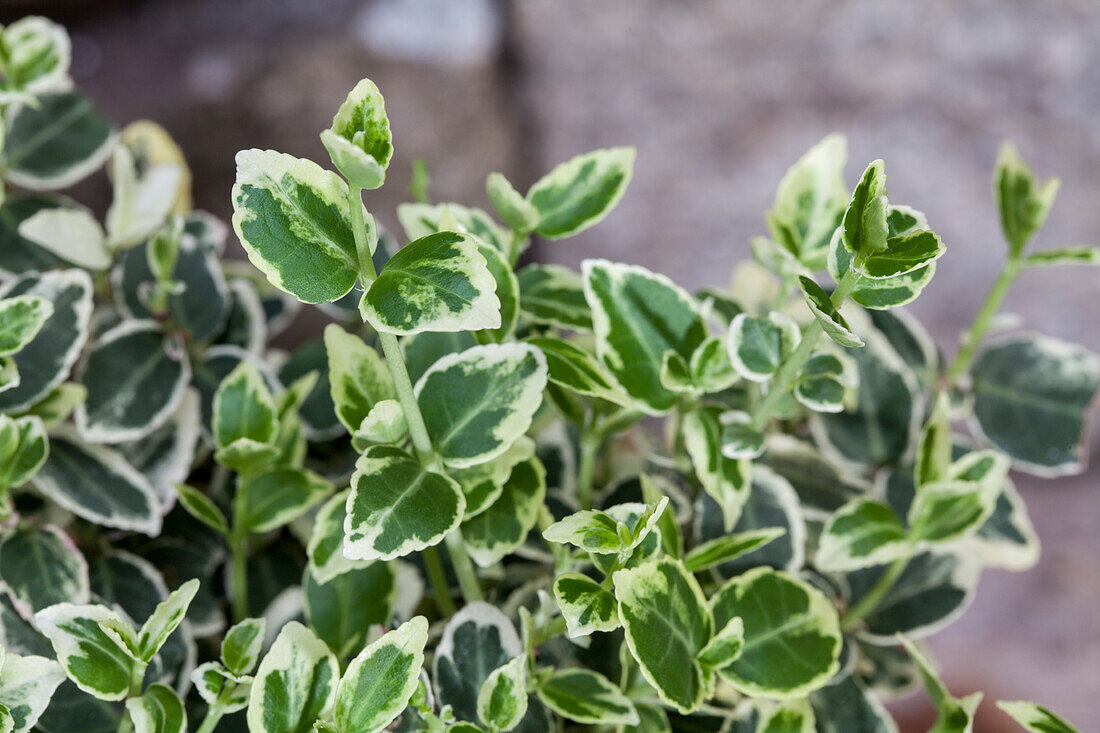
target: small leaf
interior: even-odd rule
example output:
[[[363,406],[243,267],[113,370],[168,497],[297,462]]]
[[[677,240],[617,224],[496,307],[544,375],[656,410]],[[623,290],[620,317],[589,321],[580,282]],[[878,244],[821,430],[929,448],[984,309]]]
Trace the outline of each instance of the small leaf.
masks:
[[[408,244],[392,257],[364,295],[360,308],[364,318],[379,332],[408,335],[426,331],[471,331],[500,328],[501,324],[501,304],[495,292],[496,284],[475,239],[469,235],[444,231],[422,237]]]
[[[772,710],[761,723],[758,729],[759,733],[814,733],[818,730],[813,710],[808,700],[796,700],[786,702]]]
[[[620,627],[615,596],[611,592],[589,577],[576,573],[563,573],[556,578],[553,585],[553,594],[566,621],[569,637],[576,638],[589,635],[595,631],[612,631]]]
[[[274,399],[262,375],[252,361],[244,360],[221,382],[214,397],[213,410],[213,430],[216,443],[219,448],[224,448],[239,440],[244,439],[261,444],[268,444],[274,439],[277,425]]]
[[[200,586],[199,579],[191,579],[169,594],[167,599],[157,605],[153,612],[140,630],[137,640],[137,648],[143,661],[151,661],[152,659],[183,620],[190,604]]]
[[[534,230],[539,223],[540,217],[539,210],[519,194],[503,174],[494,171],[487,176],[486,191],[489,199],[494,209],[503,221],[516,232],[526,234]]]
[[[378,353],[360,338],[348,333],[335,323],[325,327],[324,340],[328,362],[330,391],[336,415],[347,430],[354,435],[377,403],[396,398],[392,377]]]
[[[742,620],[738,617],[734,617],[719,631],[715,634],[697,656],[700,662],[707,667],[714,669],[722,668],[734,662],[741,654],[744,644],[744,626]]]
[[[951,462],[952,446],[950,423],[950,399],[945,392],[941,392],[937,397],[934,407],[923,428],[917,450],[914,478],[917,487],[945,478]]]
[[[898,638],[916,664],[929,697],[937,711],[938,715],[935,725],[930,729],[930,733],[971,733],[975,714],[982,699],[982,693],[975,693],[961,699],[954,698],[939,679],[928,660],[909,639],[902,637]]]
[[[539,218],[536,233],[548,239],[558,239],[575,235],[601,221],[620,200],[632,176],[635,150],[629,146],[597,150],[578,156],[557,166],[532,186],[525,199],[538,211]]]
[[[209,527],[223,534],[228,534],[229,528],[227,519],[219,507],[209,498],[199,490],[187,485],[179,484],[175,487],[181,506],[193,517],[204,523]]]
[[[416,385],[415,391],[433,447],[447,465],[462,468],[486,462],[502,454],[529,428],[534,414],[540,405],[547,380],[547,362],[541,351],[528,344],[510,343],[478,346],[441,358],[425,372]]]
[[[235,675],[218,662],[208,662],[198,666],[192,671],[190,678],[202,699],[210,706],[216,702],[221,705],[223,713],[228,715],[248,707],[252,684],[252,677]]]
[[[909,513],[910,532],[913,539],[935,543],[942,543],[957,540],[976,532],[992,513],[1003,484],[993,481],[978,483],[963,481],[943,481],[926,484],[919,489]]]
[[[718,408],[705,407],[685,414],[682,425],[684,446],[697,476],[703,488],[721,507],[725,527],[728,532],[736,523],[751,486],[751,462],[747,460],[730,458],[723,454],[722,427],[719,421]]]
[[[379,188],[384,182],[386,170],[393,152],[392,137],[383,98],[376,85],[370,79],[362,79],[349,93],[334,117],[330,128],[321,133],[321,139],[338,171],[353,185],[369,190]]]
[[[526,689],[526,655],[520,655],[493,671],[481,686],[477,700],[478,717],[493,730],[508,731],[517,726],[527,712],[528,700]]]
[[[385,444],[400,444],[408,433],[408,426],[403,409],[398,401],[387,399],[376,403],[369,412],[353,435],[353,443],[358,442]]]
[[[143,161],[140,170],[128,145],[119,145],[114,148],[110,164],[110,170],[113,189],[113,198],[105,218],[108,246],[116,250],[130,247],[147,240],[163,226],[178,198],[184,174],[184,168],[176,163]]]
[[[758,382],[768,381],[776,372],[786,356],[795,348],[801,337],[798,327],[790,318],[779,312],[772,312],[765,318],[751,317],[743,313],[733,318],[727,338],[727,347],[730,359],[735,369],[743,378]]]
[[[271,284],[306,303],[323,303],[335,301],[351,290],[359,275],[357,254],[346,185],[336,174],[325,170],[313,162],[276,152],[252,149],[241,151],[236,155],[237,173],[232,195],[234,211],[233,227],[251,261],[267,278]]]
[[[1002,230],[1013,254],[1020,254],[1030,238],[1044,224],[1059,187],[1058,179],[1052,178],[1041,184],[1035,178],[1032,172],[1011,143],[1005,143],[1001,147],[993,179],[994,197],[1000,213]]]
[[[947,249],[936,233],[926,229],[898,236],[889,236],[884,250],[873,252],[864,259],[860,272],[867,278],[885,280],[896,278],[926,267],[941,257]]]
[[[547,541],[563,544],[570,544],[590,552],[605,554],[617,553],[623,548],[624,544],[618,530],[618,522],[605,512],[594,510],[582,510],[566,517],[543,530],[542,535]]]
[[[102,606],[80,605],[61,603],[38,612],[35,616],[35,623],[41,633],[47,637],[68,677],[83,691],[101,700],[115,701],[124,699],[128,694],[135,658],[133,630],[119,614]]]
[[[736,559],[762,547],[784,534],[786,530],[780,527],[770,527],[731,534],[699,544],[688,553],[684,559],[685,568],[690,572],[700,572]]]
[[[344,539],[344,525],[347,512],[347,500],[351,490],[345,490],[334,495],[323,504],[314,519],[312,532],[307,547],[309,562],[308,571],[319,584],[324,584],[338,575],[353,568],[366,567],[367,563],[346,558],[343,551]]]
[[[315,721],[327,713],[333,705],[339,676],[339,667],[337,661],[326,645],[307,628],[296,621],[291,621],[284,627],[259,665],[251,690],[247,718],[249,733],[311,733]]]
[[[1027,701],[997,701],[997,706],[1028,731],[1032,733],[1079,733],[1078,729],[1067,721],[1043,706]]]
[[[850,348],[855,348],[863,346],[863,341],[854,333],[846,320],[832,302],[829,296],[813,279],[799,275],[799,283],[805,297],[806,303],[831,340],[842,346]]]
[[[0,356],[9,356],[18,352],[33,340],[53,313],[53,305],[46,299],[31,295],[24,295],[0,300]]]
[[[873,252],[885,249],[888,232],[886,213],[885,179],[884,164],[880,159],[872,162],[864,172],[851,197],[842,220],[842,240],[847,251],[853,255],[866,256]]]
[[[264,640],[266,627],[266,618],[248,618],[232,626],[226,633],[221,645],[221,659],[231,673],[242,675],[250,673],[259,659]]]
[[[587,669],[576,668],[557,670],[538,685],[537,694],[540,700],[555,713],[574,722],[587,725],[638,725],[640,720],[633,702],[616,686],[601,674]]]
[[[371,733],[385,729],[406,707],[417,686],[423,662],[423,653],[428,637],[428,625],[425,617],[417,616],[396,629],[387,633],[365,649],[350,663],[336,690],[334,720],[340,733]]]
[[[1081,246],[1052,249],[1034,252],[1022,259],[1023,264],[1028,267],[1046,267],[1064,265],[1100,265],[1100,248],[1094,247]]]
[[[752,426],[750,416],[740,411],[729,411],[721,414],[719,418],[722,427],[721,438],[721,450],[724,457],[735,460],[755,459],[764,453],[764,440],[763,433]]]
[[[821,570],[832,572],[848,571],[891,562],[912,552],[912,548],[908,541],[906,527],[889,506],[882,502],[867,498],[860,498],[842,507],[829,517],[822,533],[814,563]]]
[[[624,406],[629,407],[634,403],[622,390],[611,375],[596,358],[580,347],[571,342],[549,337],[529,338],[526,342],[538,348],[546,358],[548,369],[548,377],[551,382],[582,395],[598,398]]]
[[[445,535],[460,524],[465,508],[465,499],[457,483],[446,475],[428,471],[414,458],[398,448],[377,446],[368,449],[357,461],[347,505],[344,552],[348,558],[366,560],[382,559],[389,560],[439,543]]]
[[[182,701],[173,689],[163,684],[153,684],[139,697],[134,697],[126,700],[126,709],[133,723],[134,733],[187,733],[187,717]]]
[[[25,416],[13,419],[5,415],[0,415],[0,490],[20,486],[32,478],[40,469],[48,457],[49,447],[46,430],[41,419],[34,416]]]
[[[523,543],[536,523],[546,492],[545,468],[537,458],[533,457],[516,465],[504,485],[502,493],[489,507],[463,523],[462,534],[471,557],[480,567],[490,567],[499,562]]]
[[[45,18],[28,15],[4,27],[2,31],[2,43],[5,49],[5,92],[35,95],[50,91],[66,89],[70,84],[68,75],[71,58],[71,45],[69,37],[64,27]]]
[[[496,607],[484,602],[476,601],[466,605],[448,620],[434,656],[432,677],[438,707],[451,706],[457,720],[477,721],[477,701],[480,689],[491,672],[523,652],[522,644],[510,620]]]

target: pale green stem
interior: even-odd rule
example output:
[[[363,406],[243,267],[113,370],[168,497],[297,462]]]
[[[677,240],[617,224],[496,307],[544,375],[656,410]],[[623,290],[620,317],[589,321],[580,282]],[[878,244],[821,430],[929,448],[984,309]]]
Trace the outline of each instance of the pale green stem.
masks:
[[[247,551],[248,539],[247,532],[234,528],[231,532],[228,539],[231,558],[231,568],[232,602],[231,607],[234,623],[238,623],[248,617],[248,562]]]
[[[196,733],[212,733],[215,729],[225,713],[225,704],[228,698],[232,695],[236,688],[237,684],[227,680],[223,686],[214,702],[209,706],[202,722]]]
[[[960,348],[946,373],[947,382],[952,385],[968,370],[979,346],[1012,285],[1022,270],[1022,263],[1019,257],[1011,255],[985,299],[971,326],[965,331],[960,341]]]
[[[404,413],[415,452],[422,465],[431,470],[439,470],[439,460],[432,447],[430,438],[414,392],[400,345],[393,334],[379,332],[379,341],[389,370],[394,382],[395,391]],[[444,537],[465,601],[469,602],[483,598],[479,584],[459,529],[457,528]],[[352,185],[349,189],[349,202],[360,270],[364,278],[372,281],[378,276],[369,251],[361,200],[361,188]]]
[[[445,617],[452,616],[457,610],[451,597],[443,566],[439,554],[434,546],[425,547],[421,552],[429,579],[434,593],[436,606],[441,615]]]
[[[578,495],[582,509],[590,509],[592,506],[595,466],[601,442],[594,431],[586,428],[582,433],[580,441],[580,455],[578,473]]]
[[[849,631],[857,627],[867,615],[874,611],[898,581],[911,560],[912,553],[910,552],[895,560],[868,592],[865,596],[849,609],[842,619],[842,627],[845,631]]]
[[[772,380],[769,391],[757,405],[752,415],[751,426],[757,430],[762,430],[767,424],[783,397],[791,391],[805,363],[811,355],[824,330],[820,321],[815,318],[802,334],[799,345],[781,365]],[[861,276],[854,262],[831,295],[831,302],[838,309],[855,288]]]
[[[141,696],[147,664],[142,662],[135,661],[131,671],[131,677],[127,694],[127,698],[135,698]],[[117,729],[117,733],[128,733],[133,730],[133,724],[129,712],[124,710]]]

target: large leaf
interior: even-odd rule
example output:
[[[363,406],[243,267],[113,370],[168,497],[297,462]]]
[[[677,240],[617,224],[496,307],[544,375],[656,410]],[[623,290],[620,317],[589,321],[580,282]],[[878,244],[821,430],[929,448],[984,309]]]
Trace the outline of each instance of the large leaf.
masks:
[[[82,436],[92,443],[117,443],[141,439],[165,423],[179,407],[192,374],[186,352],[173,347],[157,323],[150,321],[127,321],[99,337],[87,358],[82,375],[82,382],[87,390],[86,400],[76,408],[75,419]]]
[[[39,656],[23,656],[7,653],[0,656],[0,704],[6,707],[12,723],[11,733],[25,733],[35,726],[57,688],[65,679],[65,674],[56,661]]]
[[[462,534],[471,557],[481,567],[491,567],[522,544],[536,522],[546,492],[545,469],[537,458],[533,457],[516,465],[504,484],[502,493],[488,508],[463,523]]]
[[[307,303],[323,303],[337,300],[351,289],[358,277],[358,260],[345,183],[336,175],[310,161],[275,152],[251,149],[239,152],[236,157],[237,176],[233,191],[233,226],[251,261],[273,285]]]
[[[135,663],[133,629],[118,613],[101,606],[61,603],[40,611],[34,617],[38,628],[50,641],[60,663],[69,677],[83,691],[102,700],[122,700],[127,696]]]
[[[585,296],[592,310],[597,354],[626,392],[647,411],[656,414],[667,412],[675,403],[677,395],[662,385],[661,374],[666,352],[672,351],[687,362],[708,334],[695,300],[667,278],[640,267],[613,263],[603,260],[586,260],[584,264]]]
[[[310,733],[314,728],[314,722],[330,709],[334,701],[339,675],[338,663],[328,647],[307,628],[292,620],[282,630],[261,662],[252,685],[247,715],[249,733]]]
[[[755,568],[726,583],[710,601],[716,627],[723,627],[733,618],[740,617],[744,625],[744,643],[741,655],[731,664],[719,670],[720,676],[744,694],[785,699],[801,697],[825,684],[837,670],[841,641],[839,622],[834,606],[819,590],[784,573],[767,568]]]
[[[549,239],[557,239],[574,235],[594,225],[604,218],[621,198],[632,176],[635,151],[631,146],[596,150],[579,156],[557,166],[532,186],[526,197],[538,212],[539,218],[536,233]]]
[[[461,468],[483,463],[502,454],[529,428],[533,415],[540,405],[547,378],[546,360],[541,351],[531,345],[513,343],[472,347],[461,353],[445,356],[428,369],[417,383],[415,391],[433,447],[447,465]]]
[[[696,580],[677,561],[659,560],[630,570],[620,570],[614,574],[615,593],[619,603],[619,612],[626,634],[627,643],[645,678],[657,691],[662,700],[684,713],[691,712],[701,704],[707,695],[707,685],[703,670],[696,657],[710,639],[714,625],[706,607],[706,601]]]
[[[155,491],[146,478],[135,470],[118,452],[108,447],[82,443],[68,431],[61,431],[51,436],[49,458],[31,481],[38,490],[67,510],[95,524],[144,533],[155,537],[161,525],[161,507]]]
[[[0,545],[0,577],[28,616],[48,606],[63,602],[80,604],[88,602],[90,591],[87,562],[70,538],[56,527],[49,525],[19,527],[5,537]]]
[[[494,606],[481,602],[474,602],[465,606],[447,622],[433,661],[434,688],[439,706],[451,705],[458,720],[477,721],[477,698],[483,684],[492,672],[521,653],[522,647],[518,636],[510,621]]]
[[[110,152],[115,134],[111,124],[97,115],[91,102],[75,92],[59,91],[41,95],[31,104],[20,105],[6,120],[6,139],[3,153],[4,177],[19,186],[34,190],[50,190],[66,188],[82,179],[102,165]]]
[[[465,507],[465,499],[458,484],[448,476],[426,470],[415,458],[397,448],[374,445],[359,458],[351,481],[352,491],[348,498],[345,531],[344,553],[347,557],[362,560],[393,559],[438,543],[461,522]]]
[[[1019,336],[1000,342],[986,349],[977,359],[972,370],[975,427],[994,445],[1008,454],[1019,468],[1043,475],[1057,475],[1077,472],[1081,467],[1086,449],[1083,438],[1086,414],[1100,386],[1100,362],[1095,355],[1075,345],[1040,336]]]
[[[620,689],[599,673],[585,669],[563,669],[556,671],[538,686],[537,693],[540,700],[557,714],[578,723],[592,725],[637,725],[640,721],[634,705]]]
[[[400,714],[416,689],[423,662],[423,651],[428,639],[428,624],[424,617],[418,615],[397,629],[386,634],[362,651],[349,665],[337,688],[334,711],[334,719],[340,733],[371,733],[383,729]]]
[[[44,273],[31,272],[12,281],[0,290],[0,298],[26,295],[37,296],[49,301],[53,307],[53,313],[46,321],[33,340],[12,357],[20,375],[20,385],[0,393],[0,410],[10,413],[22,411],[39,401],[64,381],[86,341],[92,309],[93,286],[89,274],[80,270],[71,269]]]
[[[406,335],[427,331],[464,331],[499,328],[501,324],[501,303],[495,292],[496,282],[479,248],[478,241],[469,235],[452,232],[438,232],[411,242],[392,257],[366,292],[361,305],[364,319],[381,332]]]

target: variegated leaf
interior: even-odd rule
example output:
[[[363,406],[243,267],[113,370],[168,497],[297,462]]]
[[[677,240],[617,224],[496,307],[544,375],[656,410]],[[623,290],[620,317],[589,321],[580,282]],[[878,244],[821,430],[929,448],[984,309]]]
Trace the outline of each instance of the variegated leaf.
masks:
[[[18,105],[6,120],[6,136],[3,153],[4,179],[29,190],[54,190],[66,188],[87,176],[101,166],[109,154],[115,139],[115,130],[109,122],[98,116],[91,102],[80,94],[66,90],[49,92],[36,97],[33,103]]]
[[[633,702],[616,686],[601,674],[587,668],[559,669],[538,685],[537,696],[550,709],[568,720],[587,725],[636,725],[641,723]]]
[[[714,498],[721,508],[725,526],[727,531],[732,529],[740,515],[741,507],[747,499],[751,486],[752,464],[748,460],[730,458],[723,454],[722,427],[719,421],[718,408],[704,407],[685,414],[682,425],[684,448],[690,458],[696,474],[705,491]]]
[[[477,700],[478,718],[493,730],[510,731],[521,721],[527,710],[528,698],[526,687],[526,655],[520,655],[491,672],[480,688]]]
[[[26,733],[33,728],[48,705],[54,693],[65,678],[65,673],[57,662],[40,656],[22,656],[10,653],[0,655],[0,704],[6,708],[11,720],[10,733]]]
[[[1027,701],[998,701],[997,706],[1028,731],[1032,733],[1079,733],[1078,729],[1067,721],[1042,705]]]
[[[576,573],[563,573],[556,578],[553,585],[553,593],[567,625],[568,635],[572,638],[587,636],[596,631],[613,631],[620,626],[616,600],[612,592],[587,576]]]
[[[353,185],[366,189],[376,189],[384,183],[385,172],[393,152],[392,138],[382,96],[375,84],[369,79],[361,79],[349,93],[334,117],[330,128],[321,133],[321,139],[338,171]]]
[[[0,356],[9,356],[18,352],[34,339],[53,313],[53,304],[44,298],[32,295],[24,295],[0,300]]]
[[[385,728],[404,710],[417,685],[423,662],[423,653],[428,637],[428,625],[425,617],[417,616],[393,631],[387,633],[365,649],[350,663],[337,688],[334,711],[334,720],[340,733],[371,733]]]
[[[532,186],[525,199],[538,211],[539,217],[536,233],[548,239],[557,239],[575,235],[601,221],[620,200],[633,174],[635,150],[629,146],[596,150],[579,156],[557,166]]]
[[[533,457],[517,464],[504,484],[502,493],[488,508],[463,523],[462,534],[471,558],[482,567],[491,567],[522,544],[535,524],[546,493],[545,468],[537,458]]]
[[[870,498],[860,498],[842,507],[830,517],[823,530],[814,563],[819,569],[827,571],[847,571],[891,562],[912,552],[906,527],[887,504]]]
[[[28,618],[34,613],[54,604],[65,602],[83,604],[90,600],[90,590],[87,561],[71,539],[60,529],[51,525],[17,527],[5,536],[0,546],[0,577],[13,596],[13,600]]]
[[[141,696],[129,698],[126,702],[126,709],[133,724],[134,733],[187,733],[187,717],[182,700],[172,688],[162,684],[153,684]]]
[[[283,628],[260,664],[251,689],[247,715],[249,733],[309,733],[313,730],[314,722],[329,712],[334,702],[339,675],[338,663],[328,647],[307,628],[296,621],[291,621]]]
[[[533,321],[575,331],[592,331],[592,310],[585,298],[581,275],[563,266],[554,264],[532,264],[524,267],[517,274],[520,291],[520,307],[523,315]]]
[[[127,696],[136,660],[136,642],[133,629],[119,614],[102,606],[61,603],[38,612],[35,616],[35,625],[49,640],[61,665],[70,679],[83,691],[99,699],[111,701],[122,700]]]

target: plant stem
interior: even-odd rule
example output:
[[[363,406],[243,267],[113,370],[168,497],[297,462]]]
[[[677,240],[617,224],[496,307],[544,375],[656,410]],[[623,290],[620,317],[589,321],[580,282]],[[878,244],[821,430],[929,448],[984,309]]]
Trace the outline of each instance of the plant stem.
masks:
[[[427,470],[439,470],[440,462],[434,451],[408,372],[402,351],[395,334],[379,332],[379,340],[387,366],[393,379],[396,393],[407,423],[411,440],[418,458]],[[457,528],[446,535],[445,539],[464,599],[468,602],[483,598],[476,574],[465,546],[460,530]],[[349,203],[356,246],[362,279],[372,281],[378,276],[370,255],[362,209],[361,188],[352,185],[349,189]]]
[[[434,545],[424,548],[421,553],[434,594],[436,606],[441,616],[448,617],[454,614],[457,610],[452,598],[440,556]]]
[[[590,509],[592,505],[595,465],[600,445],[600,441],[596,435],[594,430],[587,426],[582,432],[580,443],[580,456],[578,472],[578,495],[582,509]]]
[[[536,647],[544,643],[551,638],[559,635],[563,633],[567,630],[567,624],[564,616],[559,615],[554,618],[545,625],[535,630],[532,639],[532,646]]]
[[[223,710],[216,700],[215,704],[210,705],[202,722],[196,733],[212,733],[223,716]]]
[[[127,698],[135,698],[141,696],[147,664],[142,662],[135,661],[131,671],[131,677],[127,694]],[[133,729],[133,724],[128,711],[124,710],[117,729],[117,733],[130,733]]]
[[[795,350],[780,366],[771,382],[770,389],[753,411],[751,425],[755,430],[761,430],[765,427],[784,395],[788,394],[793,387],[803,366],[812,353],[824,330],[820,321],[816,317],[802,334],[801,339]],[[855,288],[861,276],[854,261],[833,292],[830,299],[835,308],[839,308]]]
[[[231,580],[232,598],[231,609],[234,623],[238,623],[248,617],[248,578],[247,547],[248,541],[247,532],[243,532],[234,527],[229,536],[228,540],[231,559]]]
[[[908,565],[912,556],[911,552],[904,555],[893,562],[865,596],[849,609],[842,619],[842,630],[849,631],[853,629],[868,615],[875,610],[888,593],[894,586]]]
[[[960,348],[946,373],[947,382],[952,385],[968,370],[975,356],[977,349],[989,328],[993,318],[1000,308],[1010,288],[1022,270],[1022,262],[1018,256],[1010,255],[997,279],[987,295],[971,326],[965,331],[960,341]]]

